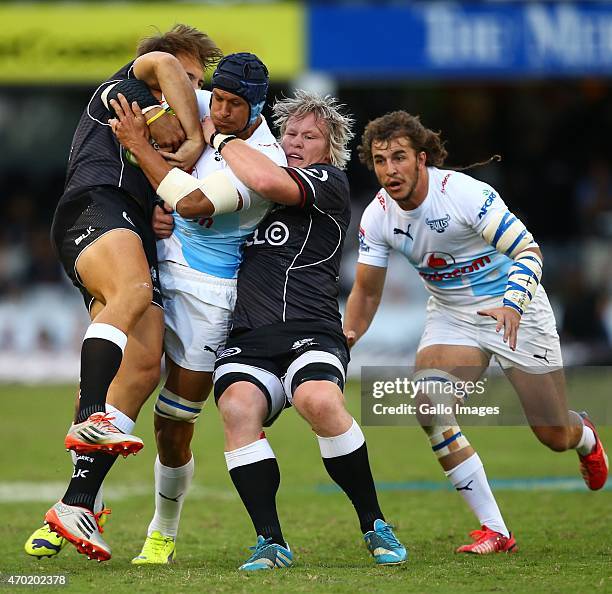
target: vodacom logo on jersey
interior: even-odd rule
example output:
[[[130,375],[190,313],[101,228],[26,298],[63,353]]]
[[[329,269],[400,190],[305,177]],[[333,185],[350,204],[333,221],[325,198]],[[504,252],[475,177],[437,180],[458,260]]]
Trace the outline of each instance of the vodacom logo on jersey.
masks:
[[[443,272],[442,270],[448,269],[455,265],[456,261],[454,257],[450,254],[441,252],[429,252],[424,255],[422,267],[437,269],[441,271],[429,272],[424,272],[419,270],[419,274],[425,281],[441,281],[458,278],[464,274],[468,274],[484,268],[487,264],[491,263],[491,258],[486,255],[473,259],[472,261]]]
[[[272,222],[263,232],[259,227],[254,232],[252,238],[246,240],[245,244],[249,247],[255,245],[261,245],[267,243],[272,246],[280,246],[286,243],[289,237],[289,229],[283,222],[279,221]],[[260,238],[260,231],[262,236]]]

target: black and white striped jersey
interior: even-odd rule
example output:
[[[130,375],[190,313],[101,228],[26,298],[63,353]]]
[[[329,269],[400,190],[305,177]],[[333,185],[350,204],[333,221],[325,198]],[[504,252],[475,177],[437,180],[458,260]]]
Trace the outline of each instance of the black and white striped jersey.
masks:
[[[155,193],[141,170],[127,162],[124,151],[112,133],[108,120],[112,116],[101,100],[101,95],[108,86],[118,81],[134,78],[132,61],[98,87],[94,92],[82,115],[74,135],[69,158],[65,188],[65,193],[91,186],[109,185],[121,188],[134,197],[144,211],[148,214],[155,198]]]
[[[329,164],[314,164],[306,168],[285,168],[300,189],[302,200],[300,206],[276,206],[245,243],[244,259],[239,271],[237,297],[233,321],[233,330],[252,329],[272,324],[294,320],[324,320],[340,327],[341,319],[338,308],[339,270],[345,236],[350,220],[350,191],[346,173]]]

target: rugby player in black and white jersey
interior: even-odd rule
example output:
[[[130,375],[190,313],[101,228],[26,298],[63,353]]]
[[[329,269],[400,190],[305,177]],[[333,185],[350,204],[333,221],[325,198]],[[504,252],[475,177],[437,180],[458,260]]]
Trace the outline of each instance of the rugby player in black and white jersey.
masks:
[[[399,564],[406,560],[406,551],[386,523],[378,503],[362,430],[345,408],[343,390],[349,356],[337,304],[339,267],[343,244],[350,217],[349,184],[343,169],[350,155],[346,145],[352,136],[352,121],[330,95],[324,98],[299,90],[294,97],[275,102],[273,109],[275,123],[279,126],[289,167],[280,167],[236,137],[219,137],[209,120],[205,120],[204,135],[208,142],[222,143],[222,155],[237,177],[258,193],[278,204],[248,240],[239,275],[232,333],[215,366],[214,390],[225,429],[225,455],[229,473],[256,529],[257,541],[253,554],[239,569],[248,571],[287,567],[293,563],[293,556],[282,534],[275,501],[281,478],[276,458],[261,428],[270,425],[287,405],[293,405],[316,433],[325,466],[332,479],[346,492],[356,509],[367,546],[379,564]]]
[[[109,122],[108,98],[137,79],[152,89],[154,96],[147,90],[143,99],[152,136],[162,148],[178,149],[186,163],[195,163],[204,146],[194,89],[202,86],[203,71],[221,57],[221,52],[208,36],[192,27],[178,25],[165,34],[143,40],[138,49],[138,58],[125,66],[96,89],[81,118],[73,139],[64,194],[58,203],[52,227],[52,240],[67,274],[82,293],[92,321],[85,335],[81,352],[80,387],[76,418],[65,440],[66,447],[77,453],[72,479],[63,498],[48,511],[45,518],[51,530],[75,545],[79,551],[99,560],[110,559],[110,549],[100,536],[98,521],[102,505],[95,500],[102,481],[119,454],[136,453],[142,446],[142,441],[131,434],[138,411],[159,380],[163,330],[162,296],[158,278],[155,239],[150,225],[155,194],[140,169],[132,164],[114,136]],[[34,539],[25,544],[27,553],[36,554]],[[175,111],[176,120],[167,114],[170,107]],[[162,94],[169,107],[160,105]],[[121,402],[121,411],[111,405]]]

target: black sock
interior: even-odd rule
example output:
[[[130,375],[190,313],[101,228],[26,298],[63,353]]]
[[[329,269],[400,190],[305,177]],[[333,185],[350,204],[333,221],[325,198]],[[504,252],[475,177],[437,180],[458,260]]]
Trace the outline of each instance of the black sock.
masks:
[[[108,472],[116,460],[118,456],[106,453],[98,452],[90,454],[78,454],[71,481],[65,494],[61,500],[68,505],[75,505],[87,508],[93,512],[95,499],[98,492]]]
[[[329,475],[346,493],[353,504],[358,515],[362,534],[372,530],[375,519],[385,520],[379,506],[368,457],[367,448],[365,442],[358,449],[348,454],[331,458],[323,458],[324,465]]]
[[[77,423],[84,421],[92,414],[99,412],[105,412],[105,406],[107,391],[121,364],[123,353],[122,349],[112,341],[101,338],[86,338],[83,343],[81,353],[81,373],[79,407],[77,418]]]
[[[276,507],[276,496],[280,483],[280,473],[277,461],[275,458],[261,460],[247,465],[235,467],[229,471],[232,480],[250,516],[257,534],[267,538],[271,538],[273,542],[282,546],[287,546],[282,533]]]

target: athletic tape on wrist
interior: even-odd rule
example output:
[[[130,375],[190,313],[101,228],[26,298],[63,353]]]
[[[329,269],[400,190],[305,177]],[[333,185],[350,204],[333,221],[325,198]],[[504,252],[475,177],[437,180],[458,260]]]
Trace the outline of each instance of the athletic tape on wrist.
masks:
[[[168,112],[164,109],[161,109],[160,111],[155,114],[150,118],[146,120],[146,125],[149,126]]]
[[[503,300],[503,305],[507,307],[511,307],[516,310],[522,315],[534,296],[541,279],[543,263],[539,256],[534,252],[529,250],[525,250],[518,254],[508,272],[508,280]]]
[[[232,140],[238,138],[234,135],[229,134],[229,135],[218,133],[220,132],[215,132],[211,137],[210,141],[213,147],[216,151],[220,152],[225,145]]]

